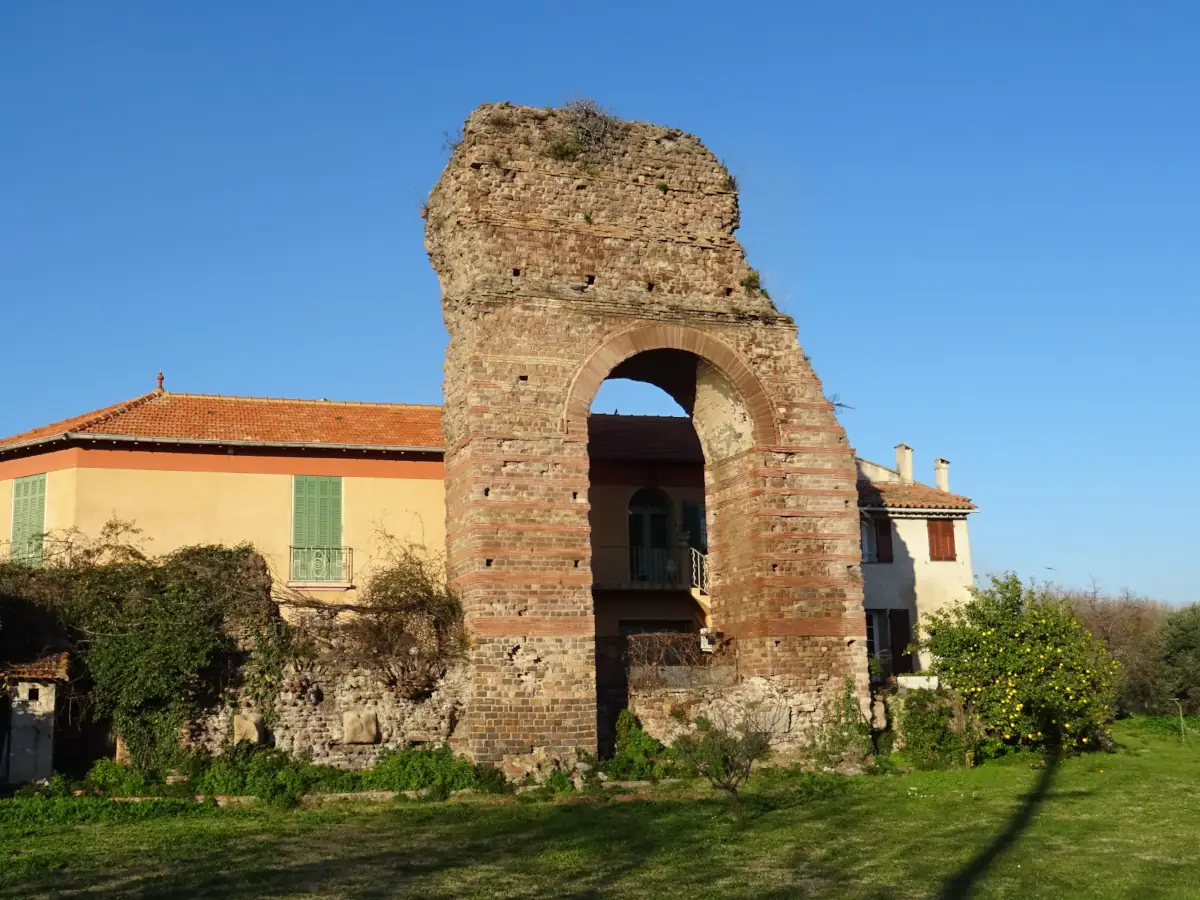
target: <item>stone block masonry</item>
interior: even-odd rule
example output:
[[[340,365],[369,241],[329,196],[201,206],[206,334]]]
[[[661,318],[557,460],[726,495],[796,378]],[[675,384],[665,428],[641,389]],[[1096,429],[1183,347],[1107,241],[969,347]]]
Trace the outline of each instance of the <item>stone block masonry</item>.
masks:
[[[735,184],[724,167],[694,136],[652,124],[616,122],[583,105],[552,111],[489,103],[473,112],[426,208],[426,246],[442,287],[444,319],[451,336],[445,363],[447,546],[452,584],[461,594],[472,638],[465,718],[455,737],[480,761],[528,756],[536,746],[554,754],[596,749],[596,684],[588,493],[587,416],[599,384],[612,374],[658,384],[689,410],[704,449],[713,623],[736,642],[740,671],[750,677],[770,677],[809,708],[828,684],[853,676],[866,697],[867,679],[853,452],[797,340],[795,324],[773,306],[734,236],[740,215]]]

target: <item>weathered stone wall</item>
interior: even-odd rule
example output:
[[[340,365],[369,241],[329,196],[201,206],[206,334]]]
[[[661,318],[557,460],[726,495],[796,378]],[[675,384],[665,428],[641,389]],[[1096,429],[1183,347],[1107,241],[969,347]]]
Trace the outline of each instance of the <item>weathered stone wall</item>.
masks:
[[[731,685],[718,682],[707,686],[695,684],[679,687],[667,685],[630,687],[628,707],[638,718],[643,730],[668,746],[692,729],[697,718],[702,717],[728,725],[736,725],[748,716],[772,732],[774,747],[785,750],[803,746],[809,739],[808,730],[816,723],[823,705],[838,686],[826,691],[797,692],[785,681],[756,675]]]
[[[693,136],[645,123],[620,123],[598,147],[583,139],[595,122],[572,112],[484,105],[474,112],[427,206],[427,249],[442,286],[444,318],[451,337],[445,367],[447,545],[452,583],[462,596],[472,639],[472,669],[463,734],[464,749],[483,760],[526,756],[535,745],[557,752],[596,748],[596,703],[588,512],[587,416],[597,388],[615,370],[662,386],[692,413],[705,448],[714,625],[736,639],[743,674],[768,675],[800,696],[819,695],[831,675],[867,684],[853,452],[797,340],[795,326],[759,288],[733,233],[740,221],[736,189],[725,167]]]
[[[451,669],[428,698],[416,703],[396,696],[374,673],[360,669],[325,674],[282,691],[277,699],[275,721],[260,726],[261,741],[296,755],[311,755],[313,762],[357,770],[373,765],[384,750],[413,743],[443,743],[449,741],[461,717],[468,676],[466,667],[461,664]],[[228,709],[217,710],[194,727],[191,742],[216,754],[225,748],[234,734],[234,728],[258,717],[251,705],[238,710]],[[347,727],[371,723],[373,717],[374,728]],[[234,722],[239,715],[246,719]]]

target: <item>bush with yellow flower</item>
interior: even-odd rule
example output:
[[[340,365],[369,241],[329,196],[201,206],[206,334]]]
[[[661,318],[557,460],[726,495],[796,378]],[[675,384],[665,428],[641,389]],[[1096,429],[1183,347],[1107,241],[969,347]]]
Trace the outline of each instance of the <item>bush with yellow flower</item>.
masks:
[[[933,669],[945,685],[960,695],[964,708],[982,732],[982,755],[994,755],[1015,747],[1078,749],[1093,748],[1106,737],[1105,725],[1113,718],[1122,669],[1105,647],[1080,624],[1067,604],[1035,584],[1026,585],[1013,573],[993,578],[988,588],[973,589],[971,600],[929,616],[923,623],[925,636],[920,645],[933,657]]]

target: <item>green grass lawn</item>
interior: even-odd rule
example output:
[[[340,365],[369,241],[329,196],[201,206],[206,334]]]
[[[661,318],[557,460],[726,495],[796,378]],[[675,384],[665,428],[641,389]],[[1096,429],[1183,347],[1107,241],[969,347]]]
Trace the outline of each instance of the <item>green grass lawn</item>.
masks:
[[[493,797],[443,803],[337,804],[314,810],[220,810],[115,823],[7,826],[0,835],[0,896],[9,897],[421,897],[622,897],[905,898],[909,897],[1200,898],[1200,735],[1187,745],[1137,722],[1117,726],[1119,750],[1032,769],[1029,758],[990,764],[971,771],[852,777],[761,776],[746,793],[747,826],[734,828],[724,800],[697,786],[662,786],[645,799],[595,801],[576,797],[535,803]]]

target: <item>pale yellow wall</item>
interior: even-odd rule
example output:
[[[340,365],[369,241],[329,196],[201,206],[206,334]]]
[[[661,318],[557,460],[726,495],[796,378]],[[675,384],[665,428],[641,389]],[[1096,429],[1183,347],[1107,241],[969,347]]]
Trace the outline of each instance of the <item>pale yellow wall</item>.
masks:
[[[438,554],[444,553],[445,544],[444,482],[438,479],[343,478],[343,542],[354,549],[356,573],[366,574],[385,549],[380,537],[385,532],[402,541],[421,544]]]
[[[77,517],[78,487],[78,469],[63,469],[46,473],[45,528],[47,532],[60,531],[69,528],[76,523]],[[9,516],[11,522],[11,506]]]
[[[73,526],[94,537],[112,517],[131,521],[140,529],[146,553],[161,554],[188,545],[209,543],[231,545],[249,541],[263,554],[278,581],[287,581],[292,530],[292,475],[95,468],[77,468],[48,473],[46,527],[51,532]],[[354,550],[354,582],[360,584],[381,552],[381,530],[402,540],[423,543],[438,554],[444,549],[444,501],[442,480],[363,477],[343,477],[343,543]],[[11,523],[11,481],[0,482],[0,539],[8,540]]]

